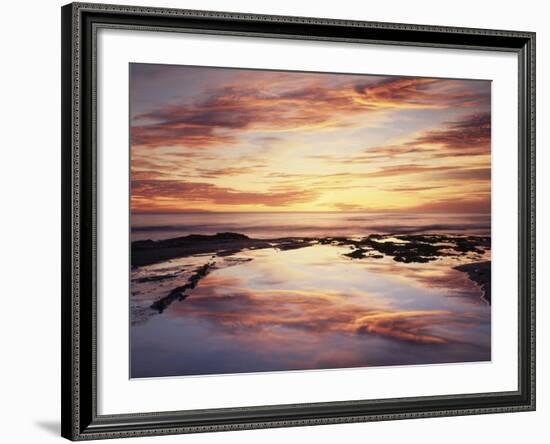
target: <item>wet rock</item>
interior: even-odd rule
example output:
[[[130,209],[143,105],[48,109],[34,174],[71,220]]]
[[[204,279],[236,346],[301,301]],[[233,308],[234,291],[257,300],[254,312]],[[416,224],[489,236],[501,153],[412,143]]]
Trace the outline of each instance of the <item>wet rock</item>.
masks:
[[[171,290],[169,294],[151,304],[151,308],[161,313],[172,303],[177,300],[182,301],[189,296],[184,292],[196,288],[198,282],[208,274],[214,266],[214,262],[210,262],[196,269],[194,273],[190,276],[185,285],[177,287]]]
[[[393,257],[394,261],[406,263],[424,263],[436,260],[440,257],[451,256],[460,256],[468,254],[482,255],[486,249],[490,247],[490,237],[482,236],[460,236],[429,234],[417,235],[395,235],[373,234],[358,241],[349,240],[348,244],[358,249],[344,255],[354,259],[363,259],[375,256],[361,253],[367,248],[387,256]]]
[[[396,256],[394,257],[394,261],[406,263],[410,263],[414,262],[419,263],[426,263],[437,259],[438,258],[432,256],[428,256],[406,255],[402,255],[400,256]]]
[[[491,261],[485,261],[483,262],[471,263],[458,266],[454,267],[455,270],[461,271],[467,274],[469,278],[477,284],[481,289],[483,293],[482,298],[489,303],[491,302]]]
[[[155,282],[177,277],[179,275],[176,273],[170,273],[166,274],[156,275],[151,276],[147,276],[139,278],[134,279],[134,282],[138,283]]]
[[[361,259],[366,257],[365,252],[364,250],[360,249],[356,249],[351,252],[343,255],[353,259]]]
[[[133,267],[149,265],[165,261],[176,258],[185,257],[199,254],[220,253],[226,252],[230,255],[245,248],[266,248],[270,246],[269,241],[252,239],[243,234],[226,232],[213,235],[192,235],[169,239],[154,241],[149,240],[132,242],[131,251],[132,255],[131,260]]]

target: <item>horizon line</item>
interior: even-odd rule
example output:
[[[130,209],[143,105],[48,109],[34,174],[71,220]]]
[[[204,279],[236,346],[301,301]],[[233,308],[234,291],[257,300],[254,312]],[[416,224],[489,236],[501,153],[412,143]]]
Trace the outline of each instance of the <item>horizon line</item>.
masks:
[[[305,210],[293,211],[288,210],[286,211],[212,211],[208,210],[200,211],[140,211],[130,210],[130,213],[135,214],[215,214],[257,214],[261,213],[266,214],[304,213],[360,213],[383,214],[467,214],[472,215],[476,214],[491,215],[492,211],[486,212],[469,212],[437,211],[433,212],[427,211],[414,211],[392,210],[378,210],[374,211],[368,210],[331,210],[309,211]]]

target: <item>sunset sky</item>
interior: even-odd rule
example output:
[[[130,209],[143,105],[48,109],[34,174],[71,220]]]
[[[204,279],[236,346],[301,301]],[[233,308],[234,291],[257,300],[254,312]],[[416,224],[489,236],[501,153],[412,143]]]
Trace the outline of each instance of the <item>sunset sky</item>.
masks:
[[[143,64],[130,64],[130,98],[132,211],[140,212],[229,211],[393,211],[490,213],[490,113],[490,81],[288,72]]]

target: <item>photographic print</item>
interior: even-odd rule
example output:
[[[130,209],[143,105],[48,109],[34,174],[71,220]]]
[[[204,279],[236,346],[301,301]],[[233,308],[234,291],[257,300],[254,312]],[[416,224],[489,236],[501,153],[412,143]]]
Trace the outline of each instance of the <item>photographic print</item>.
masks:
[[[491,82],[487,80],[262,70],[134,63],[130,65],[130,185],[131,191],[130,378],[474,362],[491,361]]]

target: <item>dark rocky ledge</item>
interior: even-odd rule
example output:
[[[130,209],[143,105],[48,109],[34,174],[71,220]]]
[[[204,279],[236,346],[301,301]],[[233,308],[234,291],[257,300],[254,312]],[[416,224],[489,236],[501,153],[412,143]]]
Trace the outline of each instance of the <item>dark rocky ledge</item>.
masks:
[[[214,261],[201,266],[195,270],[195,272],[190,276],[185,285],[177,287],[171,290],[170,293],[154,302],[150,307],[161,313],[173,302],[176,300],[184,300],[188,296],[185,291],[194,289],[200,280],[206,276],[212,269],[215,264]]]
[[[148,240],[142,241],[136,241],[132,243],[132,263],[133,267],[148,265],[176,258],[200,254],[214,254],[219,257],[233,255],[245,249],[252,249],[275,248],[282,250],[289,250],[307,247],[315,243],[326,245],[349,246],[354,249],[345,255],[352,259],[381,258],[385,255],[392,257],[395,261],[408,263],[412,262],[425,263],[444,256],[462,256],[472,252],[480,257],[490,246],[490,236],[462,236],[429,234],[421,235],[391,235],[373,234],[361,239],[353,239],[344,237],[298,238],[294,237],[270,239],[254,239],[242,234],[227,232],[213,235],[193,235],[157,241]]]
[[[483,292],[483,299],[490,303],[491,301],[491,261],[483,261],[485,262],[480,262],[465,264],[458,266],[453,268],[466,273],[471,280],[478,284]]]
[[[215,235],[193,235],[157,241],[148,240],[132,242],[132,266],[143,266],[165,261],[171,259],[182,257],[187,257],[193,255],[215,253],[220,256],[233,254],[243,249],[265,248],[271,246],[269,241],[252,239],[244,235],[236,233],[219,233]]]
[[[228,256],[235,254],[245,249],[276,248],[282,250],[288,250],[310,246],[315,239],[305,238],[254,239],[242,234],[227,232],[213,235],[193,235],[157,241],[148,240],[132,242],[132,267],[149,265],[177,258],[201,254],[214,254],[219,257]]]
[[[445,256],[462,256],[468,253],[473,253],[481,256],[490,246],[490,237],[484,236],[424,235],[388,235],[374,234],[360,240],[351,240],[343,238],[332,238],[324,239],[322,243],[342,245],[350,245],[355,249],[344,255],[353,259],[374,258],[381,258],[385,255],[392,257],[396,262],[412,263],[410,262],[423,263],[432,261]]]

